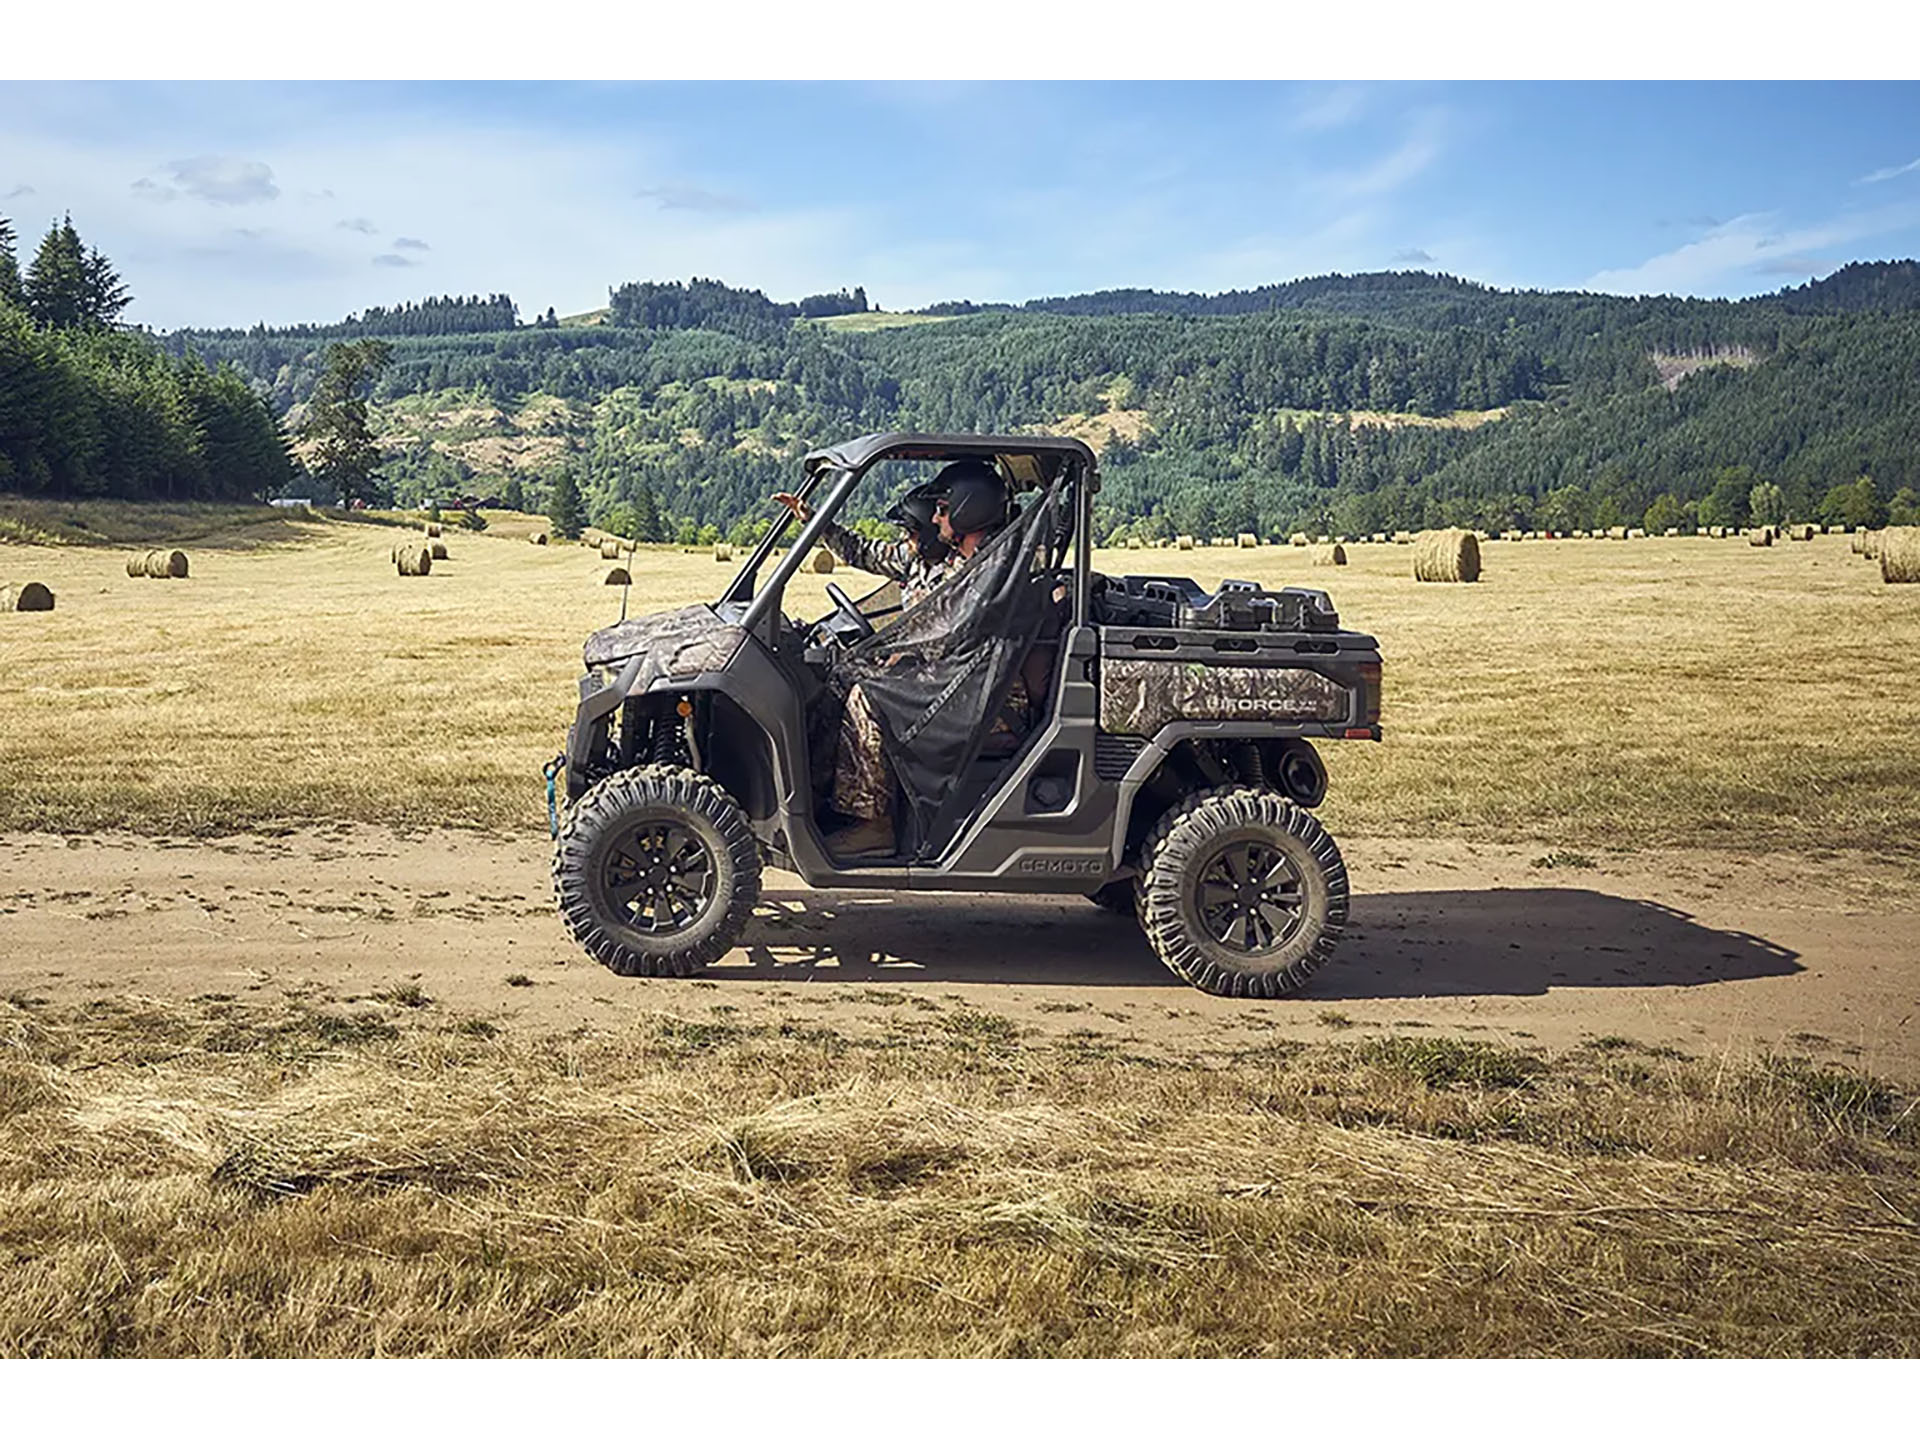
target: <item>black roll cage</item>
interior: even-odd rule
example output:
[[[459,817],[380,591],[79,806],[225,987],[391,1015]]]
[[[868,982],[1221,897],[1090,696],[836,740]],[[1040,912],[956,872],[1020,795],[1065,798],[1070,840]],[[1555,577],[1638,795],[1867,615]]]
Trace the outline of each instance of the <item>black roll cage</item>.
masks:
[[[1058,467],[1052,477],[1025,484],[1016,479],[1014,488],[1045,491],[1060,483],[1073,486],[1073,554],[1072,625],[1086,624],[1091,602],[1092,497],[1099,489],[1097,460],[1090,448],[1078,440],[1052,437],[883,432],[807,454],[798,498],[808,501],[824,487],[826,492],[763,587],[755,593],[759,570],[784,537],[794,517],[781,507],[772,525],[724,591],[715,608],[728,607],[740,615],[740,625],[770,647],[776,639],[785,588],[872,466],[890,459],[950,460],[1030,455],[1042,460],[1053,456]]]

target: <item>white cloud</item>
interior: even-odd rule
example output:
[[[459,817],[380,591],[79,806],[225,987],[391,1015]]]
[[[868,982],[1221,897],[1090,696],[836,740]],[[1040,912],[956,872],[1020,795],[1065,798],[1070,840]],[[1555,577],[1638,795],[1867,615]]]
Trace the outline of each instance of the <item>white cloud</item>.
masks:
[[[371,262],[375,267],[398,268],[409,268],[419,266],[422,262],[400,254],[388,253],[381,253],[373,257]]]
[[[220,155],[200,155],[170,162],[164,169],[178,191],[218,205],[239,205],[271,201],[280,194],[269,166],[261,162]]]
[[[643,188],[635,192],[638,198],[655,200],[660,210],[684,210],[720,214],[745,212],[754,208],[751,202],[741,197],[685,183],[674,183]]]
[[[1908,206],[1859,213],[1796,228],[1782,228],[1774,214],[1759,213],[1737,216],[1695,241],[1647,259],[1636,266],[1601,271],[1587,278],[1578,288],[1627,295],[1665,294],[1694,295],[1713,293],[1741,273],[1780,273],[1779,264],[1792,261],[1798,274],[1801,263],[1813,252],[1908,228],[1920,220],[1920,209]]]
[[[402,236],[396,238],[393,243],[393,248],[397,250],[406,250],[429,251],[431,247],[428,242],[412,237]]]
[[[371,220],[364,217],[354,217],[340,220],[336,222],[336,228],[370,236],[378,233],[378,228]]]
[[[1879,169],[1872,172],[1856,181],[1856,185],[1877,184],[1916,171],[1920,171],[1920,157],[1906,164]]]
[[[1449,123],[1446,112],[1434,107],[1417,112],[1404,139],[1391,150],[1368,163],[1337,169],[1323,169],[1305,179],[1303,187],[1339,205],[1382,197],[1398,190],[1426,171],[1443,154]]]
[[[1368,99],[1367,91],[1360,85],[1346,84],[1331,87],[1312,96],[1290,115],[1292,129],[1308,132],[1315,132],[1341,128],[1353,122],[1365,109]]]

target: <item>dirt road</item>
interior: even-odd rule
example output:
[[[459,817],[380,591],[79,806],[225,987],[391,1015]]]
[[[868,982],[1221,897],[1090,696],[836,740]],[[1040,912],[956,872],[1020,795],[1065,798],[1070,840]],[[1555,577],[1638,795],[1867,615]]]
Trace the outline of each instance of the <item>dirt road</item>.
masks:
[[[977,1007],[1047,1034],[1150,1051],[1225,1053],[1281,1038],[1322,1039],[1414,1028],[1555,1049],[1610,1034],[1696,1053],[1767,1048],[1850,1064],[1898,1080],[1920,1080],[1920,887],[1910,864],[1857,855],[1741,857],[1709,852],[1639,853],[1543,867],[1541,850],[1394,839],[1345,843],[1357,898],[1345,947],[1299,998],[1272,1003],[1216,1000],[1178,983],[1156,963],[1135,925],[1076,899],[817,893],[776,872],[744,946],[698,981],[621,981],[586,958],[564,936],[550,901],[545,840],[336,826],[287,835],[186,842],[111,835],[0,835],[0,994],[73,1001],[109,994],[299,996],[340,1007],[378,1003],[373,994],[412,981],[439,1006],[513,1027],[567,1029],[643,1012],[884,1030],[891,1006]]]

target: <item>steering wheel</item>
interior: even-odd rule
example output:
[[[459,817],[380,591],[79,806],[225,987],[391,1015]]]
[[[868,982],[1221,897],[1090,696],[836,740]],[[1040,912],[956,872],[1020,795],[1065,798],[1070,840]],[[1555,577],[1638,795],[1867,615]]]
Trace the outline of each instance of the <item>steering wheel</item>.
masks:
[[[843,617],[855,625],[861,639],[867,638],[875,633],[875,628],[867,616],[863,614],[836,583],[828,582],[825,587],[827,594]]]

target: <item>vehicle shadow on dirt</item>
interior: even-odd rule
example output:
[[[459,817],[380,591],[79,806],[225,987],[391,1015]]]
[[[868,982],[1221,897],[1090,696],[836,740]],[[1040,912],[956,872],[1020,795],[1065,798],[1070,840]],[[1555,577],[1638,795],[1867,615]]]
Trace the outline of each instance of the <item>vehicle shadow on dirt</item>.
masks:
[[[1552,988],[1697,985],[1792,974],[1804,969],[1795,952],[1756,936],[1713,928],[1676,909],[1587,890],[1531,888],[1388,893],[1355,898],[1348,933],[1332,961],[1301,992],[1306,998],[1343,999],[1544,994]],[[1081,901],[1042,897],[905,896],[786,889],[769,891],[735,958],[706,972],[713,979],[821,978],[834,980],[1185,988],[1156,960],[1135,923]]]

